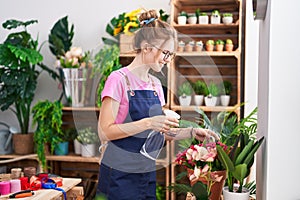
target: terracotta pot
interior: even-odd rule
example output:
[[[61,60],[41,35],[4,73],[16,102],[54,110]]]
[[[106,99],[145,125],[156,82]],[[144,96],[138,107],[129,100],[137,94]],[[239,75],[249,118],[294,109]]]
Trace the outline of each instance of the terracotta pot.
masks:
[[[214,49],[214,45],[206,45],[206,51],[213,51]]]
[[[233,51],[233,44],[226,44],[225,47],[226,51],[231,52]]]
[[[33,133],[30,133],[26,134],[13,134],[13,141],[14,153],[20,155],[32,154],[34,151]]]
[[[222,44],[217,44],[216,47],[216,51],[221,52],[223,51],[224,45]]]

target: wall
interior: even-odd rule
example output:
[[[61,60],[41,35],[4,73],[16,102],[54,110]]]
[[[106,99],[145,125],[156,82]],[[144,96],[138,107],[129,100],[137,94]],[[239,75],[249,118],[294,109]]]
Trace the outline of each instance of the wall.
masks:
[[[0,32],[0,42],[2,43],[9,32],[2,28],[2,23],[9,19],[16,19],[26,21],[26,20],[37,19],[38,23],[31,26],[28,29],[34,37],[39,37],[39,44],[41,44],[48,39],[48,35],[55,22],[59,19],[67,15],[69,23],[73,23],[75,27],[73,42],[73,46],[78,46],[82,47],[84,51],[91,50],[99,50],[102,44],[101,37],[108,36],[105,31],[106,24],[109,22],[112,17],[117,16],[121,13],[130,11],[138,8],[153,9],[162,9],[169,13],[170,13],[170,6],[168,0],[112,0],[109,1],[97,0],[82,1],[78,0],[65,0],[61,1],[57,0],[48,1],[32,0],[28,0],[24,1],[20,0],[2,0],[0,4],[0,21],[1,25]],[[58,84],[51,79],[44,71],[39,78],[38,86],[35,98],[35,102],[40,99],[47,99],[54,100],[59,98],[60,92],[58,88]],[[45,64],[50,67],[54,65],[55,59],[48,47],[48,43],[45,43],[42,48],[41,53],[43,54]],[[0,111],[0,120],[8,123],[12,126],[18,127],[18,126],[15,116],[9,111],[4,112]]]
[[[294,46],[300,34],[300,29],[297,23],[300,19],[299,6],[300,8],[300,2],[295,0],[277,1],[268,0],[268,12],[265,21],[260,21],[260,39],[259,62],[259,77],[258,100],[259,113],[258,117],[259,123],[259,136],[264,135],[267,139],[262,149],[260,149],[257,162],[258,200],[291,200],[300,199],[300,194],[299,185],[300,175],[298,171],[300,167],[300,158],[299,154],[300,138],[299,129],[300,93],[298,87],[300,83],[299,50]]]

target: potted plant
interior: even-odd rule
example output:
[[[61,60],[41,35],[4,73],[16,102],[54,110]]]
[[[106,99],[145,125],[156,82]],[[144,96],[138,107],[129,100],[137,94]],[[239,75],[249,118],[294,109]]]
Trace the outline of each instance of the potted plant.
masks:
[[[224,41],[219,39],[218,39],[215,44],[216,44],[216,51],[221,52],[223,51],[224,47]]]
[[[206,46],[206,51],[209,51],[210,52],[214,50],[214,40],[207,40],[206,43],[205,48]]]
[[[33,125],[36,125],[36,129],[34,133],[34,141],[38,158],[44,170],[47,170],[47,166],[45,154],[46,154],[45,150],[45,146],[50,145],[50,152],[52,155],[59,142],[63,142],[62,137],[65,135],[62,131],[61,127],[63,123],[62,118],[62,108],[63,106],[61,102],[57,100],[58,101],[51,102],[48,100],[43,100],[45,101],[40,101],[34,105],[32,109],[33,117]]]
[[[225,24],[231,24],[233,21],[233,14],[231,13],[223,13],[222,22]]]
[[[203,48],[203,43],[200,39],[200,41],[196,41],[195,48],[195,49],[197,52],[201,52]]]
[[[198,18],[199,25],[200,24],[208,24],[209,23],[209,19],[207,13],[205,12],[200,12],[200,14]]]
[[[197,22],[197,17],[195,13],[189,13],[188,16],[187,20],[188,24],[196,24]]]
[[[207,90],[208,92],[204,99],[206,107],[207,106],[216,106],[217,104],[219,92],[219,89],[216,83],[212,82],[210,82],[207,87]]]
[[[232,90],[232,83],[230,81],[224,80],[221,86],[221,90],[220,94],[221,93],[220,97],[221,101],[221,105],[224,106],[228,106],[230,102],[230,94]]]
[[[226,39],[225,50],[228,52],[232,52],[233,50],[233,45],[234,47],[232,40],[230,39]]]
[[[196,106],[201,106],[203,103],[204,96],[207,92],[207,87],[204,81],[198,80],[192,84],[193,89],[195,93],[194,97],[194,101]]]
[[[4,42],[0,46],[0,65],[5,66],[0,68],[0,81],[1,85],[0,92],[0,106],[2,111],[9,109],[13,112],[17,119],[19,124],[19,134],[13,134],[14,150],[16,154],[28,154],[33,153],[33,133],[29,133],[29,125],[31,114],[31,105],[33,101],[38,82],[38,78],[41,72],[37,68],[38,65],[47,72],[52,73],[51,77],[56,78],[55,73],[45,65],[41,64],[43,58],[38,49],[38,40],[33,39],[27,28],[28,26],[38,22],[37,20],[32,20],[24,22],[12,19],[7,21],[2,24],[4,28],[9,30],[17,28],[23,29],[9,34]]]
[[[96,148],[96,144],[99,143],[99,138],[96,132],[93,131],[91,127],[86,127],[88,128],[85,128],[78,130],[78,134],[77,139],[82,145],[81,150],[81,155],[84,157],[91,157],[95,156],[96,152],[95,153]]]
[[[185,44],[182,40],[178,42],[178,46],[177,51],[179,52],[183,52],[185,47]]]
[[[188,42],[185,47],[185,51],[188,52],[192,52],[194,48],[195,44],[195,41],[192,40]]]
[[[192,89],[191,84],[187,81],[185,82],[180,85],[178,89],[179,101],[181,106],[189,106],[191,102]]]
[[[219,10],[213,10],[211,14],[211,19],[210,17],[211,24],[220,24],[221,20],[221,18]]]
[[[177,19],[178,24],[181,25],[185,25],[187,21],[187,13],[185,11],[181,11],[178,16]]]

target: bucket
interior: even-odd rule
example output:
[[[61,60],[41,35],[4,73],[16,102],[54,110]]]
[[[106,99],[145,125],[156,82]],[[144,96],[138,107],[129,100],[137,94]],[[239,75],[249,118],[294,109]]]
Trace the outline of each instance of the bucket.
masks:
[[[0,125],[5,127],[5,129],[0,130],[0,155],[7,154],[11,154],[13,152],[12,143],[12,134],[14,133],[11,133],[8,125],[2,122],[0,122]]]

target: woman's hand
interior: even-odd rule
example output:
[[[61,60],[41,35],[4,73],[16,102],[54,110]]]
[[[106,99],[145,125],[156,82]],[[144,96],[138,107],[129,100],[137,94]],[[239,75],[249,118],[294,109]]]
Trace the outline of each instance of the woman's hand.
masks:
[[[198,128],[192,128],[191,133],[194,138],[200,141],[204,141],[206,139],[210,139],[212,136],[215,140],[219,140],[220,139],[218,135],[214,132],[208,129]]]
[[[171,127],[178,127],[179,125],[179,120],[173,117],[162,115],[158,115],[160,116],[156,116],[149,118],[151,120],[149,120],[150,122],[149,129],[152,129],[159,132],[165,133],[169,131]]]

